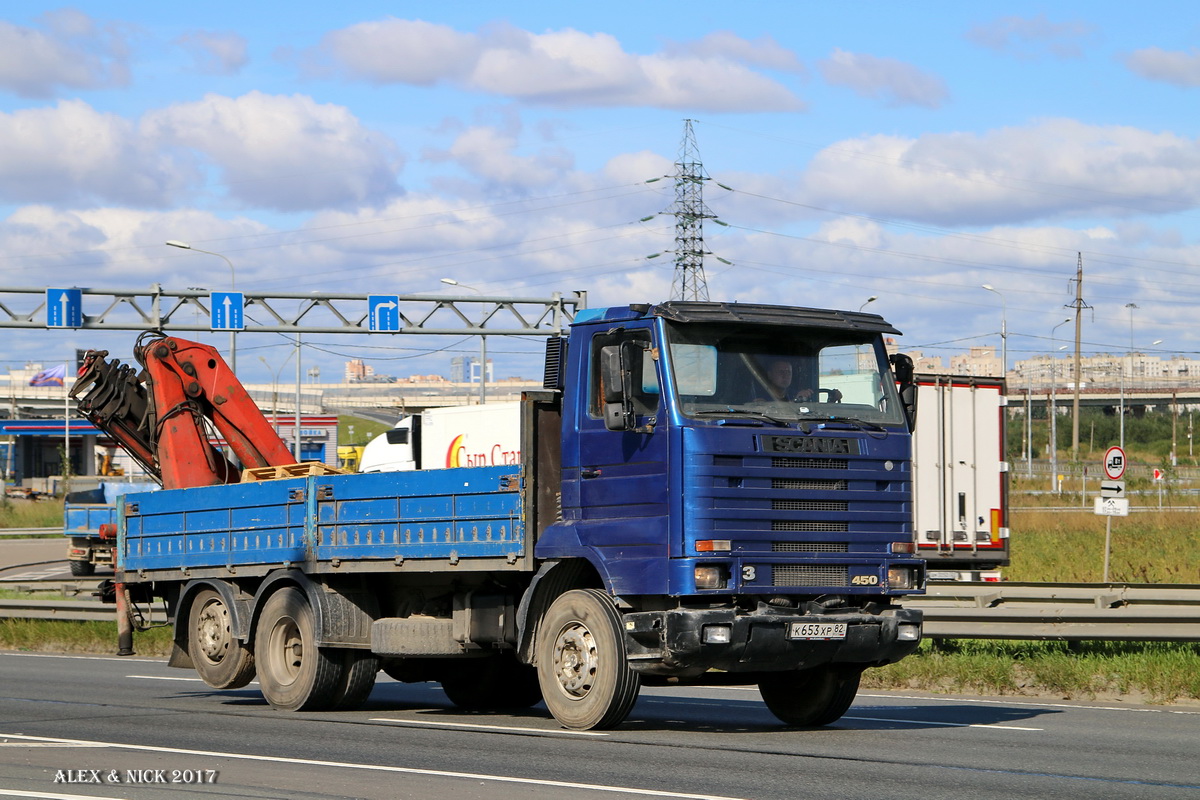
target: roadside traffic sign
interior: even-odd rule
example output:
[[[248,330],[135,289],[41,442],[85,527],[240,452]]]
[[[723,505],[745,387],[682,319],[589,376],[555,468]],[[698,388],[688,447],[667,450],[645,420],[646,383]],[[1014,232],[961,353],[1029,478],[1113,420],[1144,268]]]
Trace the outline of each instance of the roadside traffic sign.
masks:
[[[244,294],[240,292],[212,291],[210,295],[210,329],[215,331],[220,330],[236,331],[245,329],[243,313],[244,303]]]
[[[1159,481],[1163,480],[1164,476],[1163,470],[1156,468],[1153,471],[1153,481]]]
[[[1108,480],[1101,481],[1100,488],[1101,497],[1116,497],[1118,498],[1125,497],[1125,481],[1115,481]]]
[[[54,328],[68,327],[75,328],[82,327],[83,322],[82,307],[82,290],[75,288],[47,288],[46,295],[47,327]]]
[[[1095,498],[1095,514],[1106,516],[1129,516],[1129,500],[1124,498],[1106,497]]]
[[[1125,471],[1126,463],[1125,454],[1122,448],[1118,446],[1111,446],[1105,453],[1103,465],[1106,477],[1112,480],[1117,480],[1121,479]]]
[[[368,320],[368,330],[384,332],[398,332],[400,328],[399,295],[368,295],[368,302],[369,315]]]

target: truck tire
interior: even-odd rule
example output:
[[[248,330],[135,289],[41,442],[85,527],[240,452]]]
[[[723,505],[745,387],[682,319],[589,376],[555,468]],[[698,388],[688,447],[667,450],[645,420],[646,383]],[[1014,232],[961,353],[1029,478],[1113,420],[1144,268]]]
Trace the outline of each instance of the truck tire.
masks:
[[[504,652],[487,658],[463,660],[440,680],[444,692],[449,700],[459,708],[479,710],[522,709],[535,705],[542,700],[542,696],[537,672],[533,667],[521,664],[512,652]]]
[[[293,587],[285,587],[272,594],[264,604],[257,627],[254,646],[258,668],[259,683],[264,698],[276,709],[294,711],[327,710],[337,701],[344,674],[342,660],[336,650],[326,650],[317,646],[313,611],[304,593]]]
[[[331,708],[335,710],[353,710],[362,705],[372,692],[380,666],[380,659],[369,651],[346,648],[342,651],[342,676],[334,697]]]
[[[859,686],[861,670],[828,666],[810,669],[766,674],[759,683],[760,693],[769,710],[779,719],[789,725],[803,727],[817,727],[830,724],[842,717],[852,704]]]
[[[255,667],[252,651],[233,635],[231,615],[222,596],[214,590],[206,589],[197,594],[189,609],[187,634],[188,653],[198,674],[207,685],[216,689],[234,689],[246,686],[255,676]]]
[[[95,565],[89,561],[75,560],[69,560],[69,567],[71,575],[79,577],[92,576],[95,572]]]
[[[598,589],[585,589],[566,592],[555,599],[538,625],[536,645],[537,671],[544,700],[552,715],[566,728],[580,730],[614,728],[624,720],[636,701],[640,688],[639,676],[628,667],[620,615],[610,598]]]

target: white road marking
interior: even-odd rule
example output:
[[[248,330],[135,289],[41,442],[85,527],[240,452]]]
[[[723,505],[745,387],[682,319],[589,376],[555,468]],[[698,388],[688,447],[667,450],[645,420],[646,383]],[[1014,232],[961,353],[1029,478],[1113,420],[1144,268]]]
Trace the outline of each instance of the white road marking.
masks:
[[[514,726],[505,726],[418,720],[409,720],[382,718],[371,718],[371,722],[385,723],[398,726],[426,726],[442,728],[452,728],[475,729],[490,731],[503,731],[536,734],[569,735],[582,736],[603,737],[611,735],[604,732],[543,729]]]
[[[80,655],[52,653],[6,652],[2,652],[0,655],[6,656],[30,658],[54,658],[76,660],[119,661],[129,663],[149,663],[166,664],[162,659],[139,658],[115,656]]]
[[[558,789],[591,791],[675,798],[682,800],[742,800],[725,796],[693,794],[597,784],[591,784],[478,773],[472,773],[356,763],[259,755],[254,754],[119,743],[32,736],[20,734],[0,734],[0,739],[8,738],[34,742],[47,742],[103,746],[116,750],[126,750],[277,763],[403,774],[544,786]]]
[[[854,720],[888,722],[941,727],[972,728],[980,728],[1022,731],[1043,731],[1043,728],[1025,727],[983,723],[959,723],[919,720],[885,717],[866,717],[846,715],[840,718],[846,720]]]
[[[195,682],[202,682],[202,679],[195,677],[171,676],[130,675],[126,675],[126,679],[140,679],[151,680],[172,681]]]
[[[29,798],[40,798],[44,800],[125,800],[121,798],[102,797],[94,795],[81,795],[57,793],[50,793],[26,791],[7,789],[0,787],[0,797]]]

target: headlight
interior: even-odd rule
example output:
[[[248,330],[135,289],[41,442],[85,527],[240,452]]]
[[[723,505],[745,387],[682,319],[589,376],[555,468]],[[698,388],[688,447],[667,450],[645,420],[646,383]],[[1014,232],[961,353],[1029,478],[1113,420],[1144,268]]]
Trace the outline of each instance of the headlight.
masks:
[[[694,575],[695,585],[697,589],[716,589],[723,588],[726,584],[724,568],[720,565],[699,565],[694,568]]]
[[[909,567],[905,566],[892,566],[888,568],[888,588],[893,589],[912,589],[915,585],[915,571]]]

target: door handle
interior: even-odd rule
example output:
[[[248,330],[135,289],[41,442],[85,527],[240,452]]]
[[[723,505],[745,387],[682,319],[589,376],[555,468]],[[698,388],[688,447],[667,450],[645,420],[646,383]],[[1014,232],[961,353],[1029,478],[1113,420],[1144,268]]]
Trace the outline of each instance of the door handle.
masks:
[[[602,471],[599,469],[581,469],[580,476],[584,479],[588,479],[595,478],[600,476]]]

